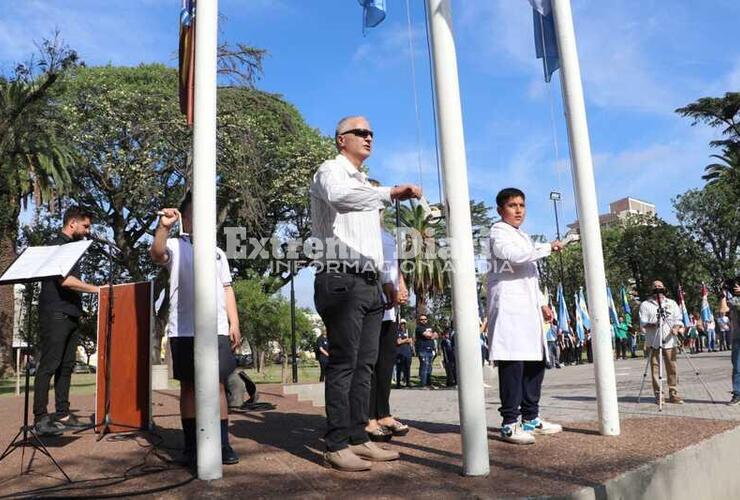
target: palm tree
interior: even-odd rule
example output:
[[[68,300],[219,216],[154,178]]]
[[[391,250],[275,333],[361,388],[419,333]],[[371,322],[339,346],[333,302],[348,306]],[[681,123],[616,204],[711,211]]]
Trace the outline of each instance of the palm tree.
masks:
[[[721,155],[712,155],[710,156],[720,162],[710,164],[705,167],[705,174],[702,178],[710,184],[721,182],[726,183],[734,187],[736,191],[740,192],[740,145],[726,147]]]
[[[404,239],[402,243],[403,255],[408,255],[401,261],[401,270],[408,287],[414,292],[417,315],[426,313],[426,305],[429,298],[442,293],[448,288],[450,270],[446,267],[448,260],[439,257],[438,250],[445,246],[444,239],[446,232],[443,219],[435,219],[425,214],[421,205],[412,201],[412,206],[400,205],[399,213],[400,225]],[[385,219],[386,226],[395,227],[395,211],[388,210]]]
[[[58,80],[61,73],[75,63],[77,56],[55,41],[42,44],[44,58],[39,66],[44,70],[41,76],[33,78],[25,66],[20,66],[13,78],[0,78],[0,270],[6,269],[16,257],[15,247],[18,234],[18,218],[22,208],[32,196],[37,207],[46,202],[50,204],[72,184],[71,173],[72,155],[61,138],[61,124],[55,121],[50,91]],[[11,353],[12,327],[14,305],[12,287],[4,286],[0,288],[0,375],[12,365]]]

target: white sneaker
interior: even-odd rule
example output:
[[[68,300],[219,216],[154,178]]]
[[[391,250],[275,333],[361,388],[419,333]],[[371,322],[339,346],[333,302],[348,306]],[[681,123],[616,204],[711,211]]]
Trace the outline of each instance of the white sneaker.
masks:
[[[533,434],[528,432],[525,432],[520,423],[517,422],[512,424],[503,425],[500,430],[501,436],[504,441],[510,442],[516,444],[534,444],[535,438]]]
[[[562,432],[562,425],[545,421],[538,417],[532,420],[523,420],[522,426],[524,431],[528,433],[543,435],[555,434],[561,432]]]

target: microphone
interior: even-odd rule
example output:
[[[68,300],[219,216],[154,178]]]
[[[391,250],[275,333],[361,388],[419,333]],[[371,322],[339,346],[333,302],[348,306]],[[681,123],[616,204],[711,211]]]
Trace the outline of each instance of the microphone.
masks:
[[[118,249],[117,245],[113,242],[108,239],[104,236],[96,233],[90,233],[87,237],[91,240],[101,244],[107,245],[112,247]]]

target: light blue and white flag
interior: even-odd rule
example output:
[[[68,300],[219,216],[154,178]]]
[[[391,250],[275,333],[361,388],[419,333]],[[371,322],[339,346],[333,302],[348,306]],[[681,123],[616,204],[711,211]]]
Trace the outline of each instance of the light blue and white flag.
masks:
[[[585,341],[585,331],[584,327],[583,316],[581,312],[581,307],[579,294],[577,292],[574,296],[576,307],[575,322],[575,326],[576,334],[581,343]],[[582,295],[582,288],[581,290],[581,297]]]
[[[702,321],[706,323],[709,322],[714,321],[714,319],[710,306],[708,302],[708,290],[706,286],[702,282],[702,288],[701,311],[701,315]]]
[[[622,285],[620,288],[620,296],[622,303],[622,307],[625,314],[632,316],[631,308],[629,302],[629,298],[625,287]]]
[[[559,283],[557,290],[558,314],[558,327],[561,332],[570,332],[570,328],[569,323],[570,320],[565,299],[564,297],[563,288],[561,283]]]
[[[358,0],[360,5],[363,7],[363,31],[368,28],[376,27],[386,18],[385,0]]]
[[[551,6],[551,0],[529,0],[533,10],[533,18],[536,55],[538,59],[543,59],[544,75],[546,82],[550,82],[552,74],[560,67],[560,63],[557,40],[556,38],[553,13]]]
[[[578,315],[585,329],[591,330],[591,323],[590,316],[588,310],[586,301],[584,295],[583,288],[581,287],[578,294],[576,302],[576,306]]]
[[[607,285],[608,304],[610,321],[613,326],[619,324],[619,320],[618,315],[613,298],[611,288]]]

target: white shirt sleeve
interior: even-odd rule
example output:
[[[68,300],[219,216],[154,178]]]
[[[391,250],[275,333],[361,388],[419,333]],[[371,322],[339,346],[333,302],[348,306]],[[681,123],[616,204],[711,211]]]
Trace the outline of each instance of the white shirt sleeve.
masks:
[[[221,280],[222,284],[225,286],[231,285],[232,281],[231,271],[230,270],[228,260],[224,252],[219,248],[217,248],[217,271]]]
[[[399,283],[399,273],[397,257],[396,240],[392,235],[383,230],[382,233],[382,237],[384,261],[381,271],[381,280],[383,284],[392,283],[396,289],[398,289]]]
[[[167,269],[171,271],[173,261],[173,257],[179,252],[179,242],[177,238],[168,238],[166,242],[165,253],[166,251],[166,261],[162,265]]]
[[[539,243],[531,246],[526,243],[524,239],[512,234],[507,230],[494,225],[491,231],[491,249],[492,253],[496,258],[508,261],[513,264],[523,264],[536,261],[542,258],[549,256],[551,252],[551,248],[549,244]]]
[[[356,211],[380,210],[383,201],[391,202],[391,187],[374,187],[368,184],[364,184],[358,180],[350,177],[341,167],[335,164],[329,163],[321,166],[315,176],[315,181],[310,188],[313,195],[326,201],[339,213],[347,213]]]

